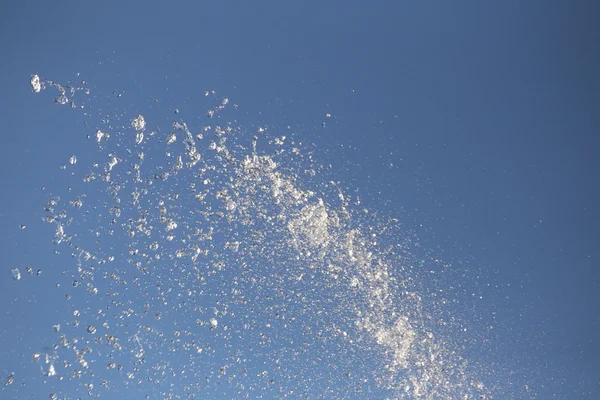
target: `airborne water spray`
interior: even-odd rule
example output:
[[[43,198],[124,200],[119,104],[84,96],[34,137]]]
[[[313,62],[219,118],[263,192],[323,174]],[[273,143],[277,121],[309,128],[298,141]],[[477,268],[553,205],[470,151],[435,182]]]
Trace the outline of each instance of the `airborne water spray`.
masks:
[[[178,118],[177,112],[171,121],[155,121],[152,114],[123,113],[117,118],[104,117],[87,123],[89,146],[97,146],[97,158],[70,157],[69,165],[88,165],[85,175],[72,177],[85,183],[80,192],[66,191],[48,199],[45,221],[53,225],[55,246],[73,254],[73,264],[67,267],[73,279],[72,321],[61,321],[53,351],[33,355],[47,376],[77,381],[88,395],[111,398],[130,390],[141,391],[151,398],[176,399],[224,398],[315,398],[480,399],[492,396],[461,355],[460,347],[436,327],[441,323],[419,282],[418,261],[411,254],[411,244],[394,219],[375,217],[357,198],[344,192],[337,183],[330,181],[320,161],[304,156],[305,149],[292,135],[260,129],[251,133],[235,120],[237,106],[209,91],[213,104],[194,125]],[[30,79],[34,93],[49,87],[59,91],[55,101],[91,115],[95,112],[74,102],[77,92],[89,93],[84,84],[63,86],[35,75]],[[62,393],[67,399],[75,394]]]

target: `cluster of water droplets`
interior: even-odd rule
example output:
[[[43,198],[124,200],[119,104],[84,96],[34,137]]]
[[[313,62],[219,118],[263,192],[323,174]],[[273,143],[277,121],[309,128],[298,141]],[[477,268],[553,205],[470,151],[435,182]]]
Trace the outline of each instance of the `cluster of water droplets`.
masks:
[[[251,133],[236,124],[234,107],[231,122],[224,122],[229,100],[207,91],[216,104],[204,113],[206,123],[192,127],[182,120],[169,121],[167,130],[150,116],[130,115],[121,125],[101,123],[88,135],[98,148],[98,161],[71,157],[68,164],[87,162],[91,167],[81,178],[87,185],[85,191],[49,198],[44,221],[54,225],[54,243],[74,255],[72,316],[53,326],[57,339],[50,350],[32,355],[45,376],[80,380],[85,391],[96,397],[115,388],[138,387],[152,398],[176,399],[225,398],[343,398],[454,399],[488,398],[489,393],[470,371],[452,340],[435,334],[436,317],[423,309],[425,294],[418,290],[418,276],[408,241],[402,240],[396,220],[377,218],[355,197],[345,194],[339,183],[326,179],[325,167],[307,157],[299,140],[260,131]],[[50,87],[59,91],[57,104],[75,104],[71,98],[75,91],[34,75],[30,80],[34,93]],[[19,280],[21,272],[12,270],[13,277]]]

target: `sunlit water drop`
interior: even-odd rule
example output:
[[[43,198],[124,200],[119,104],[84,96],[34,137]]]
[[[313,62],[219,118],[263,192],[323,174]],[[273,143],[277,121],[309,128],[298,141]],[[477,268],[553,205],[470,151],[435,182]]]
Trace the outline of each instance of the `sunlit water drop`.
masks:
[[[137,131],[142,131],[145,129],[146,123],[144,118],[142,115],[138,115],[135,119],[132,120],[132,127]]]
[[[42,88],[39,76],[35,74],[31,76],[30,82],[33,92],[38,93],[40,92]]]
[[[18,280],[22,279],[21,278],[21,274],[19,269],[17,268],[12,268],[10,271],[13,279]]]

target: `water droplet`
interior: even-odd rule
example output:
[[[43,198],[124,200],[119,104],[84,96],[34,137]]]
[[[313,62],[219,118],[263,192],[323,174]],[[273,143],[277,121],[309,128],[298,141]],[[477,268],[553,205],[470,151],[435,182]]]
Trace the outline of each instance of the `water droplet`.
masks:
[[[78,197],[75,199],[70,201],[70,205],[73,207],[78,209],[82,207],[83,205],[83,201],[81,200],[82,199]]]
[[[142,143],[144,138],[144,134],[143,132],[139,132],[137,133],[136,134],[136,144],[138,144],[138,145]]]
[[[18,268],[13,268],[9,271],[11,271],[11,276],[12,274],[13,279],[18,280],[22,279],[21,278],[21,274]]]
[[[96,133],[96,137],[97,143],[99,143],[100,144],[103,139],[108,139],[110,136],[110,134],[102,131],[98,129]]]
[[[118,160],[115,156],[111,155],[109,155],[110,159],[106,166],[107,166],[108,171],[112,171],[113,168],[118,164]]]
[[[10,385],[14,383],[14,373],[11,373],[7,378],[5,384],[6,385]]]
[[[138,115],[135,119],[133,119],[131,124],[133,128],[137,131],[141,131],[145,129],[146,123],[144,118],[142,115]]]
[[[26,228],[26,225],[22,224],[21,223],[20,228],[22,230]]]
[[[42,87],[39,76],[37,74],[33,74],[31,77],[30,82],[32,89],[33,92],[38,93],[41,91]]]
[[[91,334],[95,334],[96,332],[96,328],[93,326],[88,326],[87,328],[87,332]]]
[[[77,157],[74,155],[70,157],[69,162],[71,165],[75,165],[77,162]]]
[[[167,224],[165,231],[170,231],[176,229],[178,225],[175,221],[170,220]]]

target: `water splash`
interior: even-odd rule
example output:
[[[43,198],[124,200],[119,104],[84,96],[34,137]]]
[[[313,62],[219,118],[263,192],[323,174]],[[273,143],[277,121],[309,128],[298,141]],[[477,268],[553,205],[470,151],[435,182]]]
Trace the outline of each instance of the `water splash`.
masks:
[[[319,172],[324,170],[292,139],[271,134],[261,127],[255,137],[232,122],[192,127],[183,121],[165,122],[171,131],[162,135],[159,125],[148,135],[147,120],[139,113],[122,125],[106,124],[95,130],[99,160],[87,160],[94,167],[81,178],[89,187],[68,202],[79,212],[76,216],[59,209],[60,198],[49,199],[45,221],[55,224],[54,244],[71,249],[75,262],[79,303],[91,301],[99,307],[76,310],[70,329],[61,329],[54,355],[45,354],[44,375],[56,376],[55,361],[62,359],[66,377],[87,380],[88,391],[95,396],[109,390],[108,373],[95,373],[93,364],[124,372],[113,384],[154,386],[164,398],[191,398],[227,393],[248,397],[257,395],[291,397],[301,394],[311,398],[390,397],[401,399],[466,399],[492,396],[460,354],[460,345],[438,333],[434,311],[419,286],[410,247],[394,219],[381,220]],[[71,102],[62,86],[34,75],[30,80],[34,93],[51,86],[59,91],[59,105]],[[206,119],[223,118],[230,100],[207,91],[217,102],[206,111]],[[257,150],[259,143],[265,143],[263,151]]]

